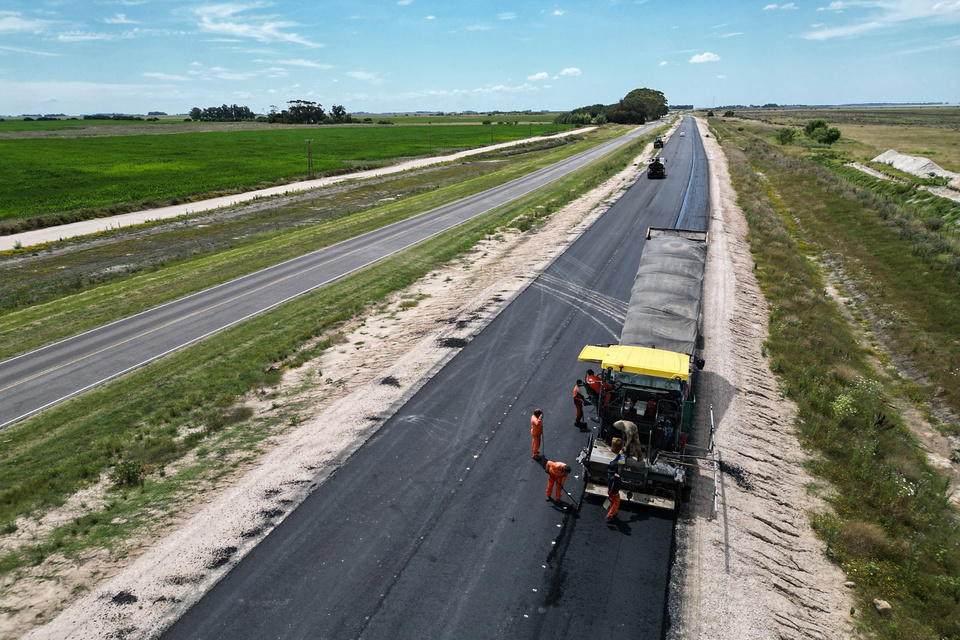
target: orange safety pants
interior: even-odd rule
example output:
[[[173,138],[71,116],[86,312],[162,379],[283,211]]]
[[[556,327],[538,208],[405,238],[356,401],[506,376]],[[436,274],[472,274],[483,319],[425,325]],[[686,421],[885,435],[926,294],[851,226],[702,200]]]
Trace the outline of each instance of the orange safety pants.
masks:
[[[566,481],[567,473],[558,478],[551,474],[548,474],[548,485],[545,497],[550,498],[555,486],[556,501],[560,501],[562,499],[561,494],[563,483]]]
[[[532,435],[532,457],[535,458],[539,456],[539,452],[541,443],[542,433],[537,433]]]
[[[618,512],[621,500],[619,492],[614,492],[608,493],[608,497],[610,501],[610,506],[606,518],[609,519],[613,518]]]

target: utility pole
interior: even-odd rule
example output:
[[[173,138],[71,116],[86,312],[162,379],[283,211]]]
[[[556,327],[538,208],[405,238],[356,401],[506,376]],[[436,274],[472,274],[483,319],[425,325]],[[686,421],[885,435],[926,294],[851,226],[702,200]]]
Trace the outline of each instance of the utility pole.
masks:
[[[308,147],[308,179],[313,179],[312,151],[312,139],[307,139]]]

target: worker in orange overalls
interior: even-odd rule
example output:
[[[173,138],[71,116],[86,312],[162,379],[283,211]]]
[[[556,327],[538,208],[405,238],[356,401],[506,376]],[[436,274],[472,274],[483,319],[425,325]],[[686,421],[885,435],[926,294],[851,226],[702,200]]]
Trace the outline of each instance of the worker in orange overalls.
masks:
[[[554,461],[548,461],[545,466],[549,479],[545,498],[549,501],[555,485],[556,501],[562,501],[561,492],[564,483],[571,471],[571,467],[564,462]]]
[[[598,402],[601,390],[602,388],[605,392],[603,395],[603,404],[608,405],[611,399],[611,395],[609,391],[612,387],[611,383],[604,382],[596,375],[592,369],[587,370],[586,386],[592,391],[591,396],[594,402]]]
[[[625,464],[625,459],[620,454],[622,447],[622,440],[614,437],[611,441],[611,450],[615,455],[608,466],[607,478],[608,480],[608,498],[610,502],[610,506],[606,518],[608,522],[612,521],[616,516],[618,512],[621,499],[619,493],[621,486],[620,465]]]
[[[577,379],[573,392],[573,401],[576,411],[574,426],[582,429],[587,426],[584,421],[583,404],[583,397],[581,394],[581,390],[583,386],[583,380]]]
[[[543,429],[543,413],[541,409],[537,408],[531,417],[532,454],[533,459],[540,459],[540,448]]]

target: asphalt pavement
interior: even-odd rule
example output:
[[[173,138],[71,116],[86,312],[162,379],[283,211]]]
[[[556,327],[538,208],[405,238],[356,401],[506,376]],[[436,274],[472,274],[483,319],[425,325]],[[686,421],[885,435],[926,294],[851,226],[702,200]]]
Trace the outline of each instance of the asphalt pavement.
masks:
[[[662,638],[667,627],[666,600],[673,549],[674,514],[647,508],[622,509],[619,521],[608,525],[601,504],[587,500],[577,511],[567,496],[561,504],[545,500],[547,474],[530,453],[529,416],[537,406],[545,411],[543,454],[575,466],[566,488],[579,500],[583,489],[575,459],[590,434],[575,427],[572,388],[585,369],[576,359],[584,344],[617,343],[648,226],[708,228],[707,163],[692,119],[686,120],[661,154],[668,160],[666,180],[641,179],[547,270],[436,375],[369,440],[209,592],[165,632],[164,639],[317,638]]]

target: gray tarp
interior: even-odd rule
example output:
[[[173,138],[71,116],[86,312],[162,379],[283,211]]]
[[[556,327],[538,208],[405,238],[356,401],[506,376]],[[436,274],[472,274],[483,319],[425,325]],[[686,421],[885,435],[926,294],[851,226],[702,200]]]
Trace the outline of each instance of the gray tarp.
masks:
[[[707,246],[706,233],[679,230],[651,229],[644,248],[620,339],[620,345],[653,347],[693,356],[697,346],[702,284],[704,276]]]

